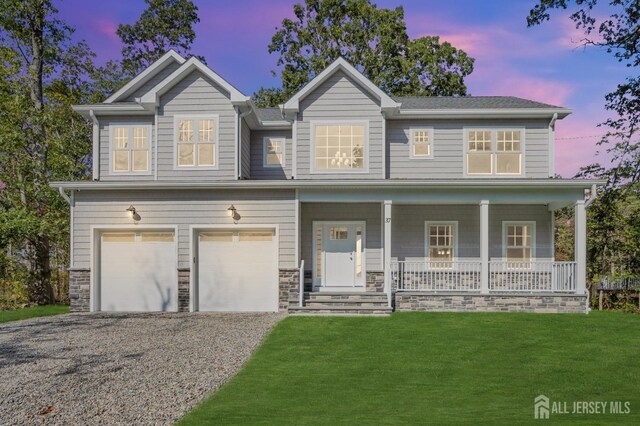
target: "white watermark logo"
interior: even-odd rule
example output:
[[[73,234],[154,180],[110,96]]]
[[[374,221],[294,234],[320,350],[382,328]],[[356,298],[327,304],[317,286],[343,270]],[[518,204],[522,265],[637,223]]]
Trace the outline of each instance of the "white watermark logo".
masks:
[[[535,419],[549,419],[549,398],[544,395],[538,395],[534,400],[534,415]]]
[[[631,413],[631,405],[629,401],[559,401],[551,400],[545,395],[541,394],[534,398],[534,419],[549,419],[551,415],[624,415]]]

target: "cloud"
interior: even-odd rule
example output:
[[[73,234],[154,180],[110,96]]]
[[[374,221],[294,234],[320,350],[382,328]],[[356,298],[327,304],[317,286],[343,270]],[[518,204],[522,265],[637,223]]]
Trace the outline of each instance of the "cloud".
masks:
[[[119,41],[119,37],[117,36],[116,31],[118,27],[118,24],[112,21],[104,19],[99,19],[95,21],[95,27],[98,33],[112,40]]]

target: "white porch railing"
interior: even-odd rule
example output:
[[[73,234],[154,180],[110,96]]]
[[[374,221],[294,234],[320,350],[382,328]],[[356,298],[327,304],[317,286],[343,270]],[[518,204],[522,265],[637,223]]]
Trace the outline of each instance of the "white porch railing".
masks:
[[[398,291],[480,291],[480,286],[481,262],[475,261],[436,262],[420,261],[391,261],[391,267],[392,281]]]
[[[303,307],[304,303],[304,258],[301,262],[299,270],[299,307]]]
[[[539,261],[527,262],[508,262],[501,260],[489,262],[489,292],[568,292],[572,293],[576,291],[576,262]],[[391,261],[391,274],[392,284],[397,291],[457,291],[480,292],[481,278],[481,261],[430,262],[419,261]]]
[[[489,291],[520,292],[576,292],[576,262],[537,261],[525,262],[490,261],[489,266],[490,275],[489,280]]]

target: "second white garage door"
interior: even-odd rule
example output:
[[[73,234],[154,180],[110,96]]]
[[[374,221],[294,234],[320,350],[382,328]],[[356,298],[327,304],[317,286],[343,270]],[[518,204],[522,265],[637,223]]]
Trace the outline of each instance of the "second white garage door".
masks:
[[[198,235],[198,307],[199,311],[274,312],[278,310],[278,245],[274,229],[245,229],[241,230],[221,230],[201,231]]]

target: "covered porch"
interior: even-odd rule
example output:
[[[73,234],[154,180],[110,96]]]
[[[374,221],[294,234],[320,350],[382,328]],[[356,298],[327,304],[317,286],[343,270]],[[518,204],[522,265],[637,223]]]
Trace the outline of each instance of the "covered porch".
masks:
[[[479,188],[397,189],[393,191],[313,190],[299,191],[298,208],[301,274],[298,308],[318,298],[315,293],[325,293],[324,298],[343,300],[353,293],[378,294],[386,299],[387,307],[402,310],[432,309],[439,310],[481,310],[586,311],[586,213],[585,188],[584,184],[522,190],[505,187],[499,189]],[[554,260],[554,210],[572,205],[575,212],[575,259],[569,263]]]

